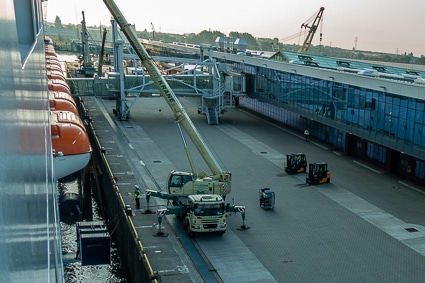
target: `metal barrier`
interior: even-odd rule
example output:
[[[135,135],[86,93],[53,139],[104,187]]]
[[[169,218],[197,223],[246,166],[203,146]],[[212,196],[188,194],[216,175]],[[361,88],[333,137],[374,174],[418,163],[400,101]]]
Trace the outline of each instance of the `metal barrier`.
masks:
[[[212,76],[206,75],[199,75],[195,77],[194,75],[170,75],[165,77],[170,86],[176,94],[193,95],[197,95],[201,96],[203,93],[212,92],[213,87]],[[115,90],[115,91],[111,89],[111,81],[106,77],[97,77],[93,78],[68,78],[67,82],[74,96],[82,96],[115,97],[117,92],[119,93],[119,89]],[[157,88],[153,83],[149,75],[142,76],[132,75],[126,75],[124,88],[126,91],[126,95],[131,97],[138,96],[142,93],[146,93],[150,94],[159,92]]]
[[[97,187],[103,189],[96,192],[101,200],[101,209],[103,209],[109,232],[113,240],[117,245],[117,249],[122,262],[122,266],[126,271],[130,282],[152,282],[157,283],[154,272],[146,255],[143,251],[143,247],[133,224],[131,217],[127,216],[125,203],[122,198],[120,191],[113,174],[109,166],[107,158],[95,131],[95,130],[90,122],[87,127],[90,137],[93,150],[92,157],[92,162],[96,177],[100,185]],[[84,105],[80,102],[79,104],[81,113],[87,113],[87,109],[84,109]]]

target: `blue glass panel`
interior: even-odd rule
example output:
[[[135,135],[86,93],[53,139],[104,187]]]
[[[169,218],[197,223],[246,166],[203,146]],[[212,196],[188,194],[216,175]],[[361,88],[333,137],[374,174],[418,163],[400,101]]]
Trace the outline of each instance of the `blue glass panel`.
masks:
[[[413,136],[413,140],[414,144],[418,145],[421,144],[423,128],[422,124],[419,124],[415,123],[414,127]]]

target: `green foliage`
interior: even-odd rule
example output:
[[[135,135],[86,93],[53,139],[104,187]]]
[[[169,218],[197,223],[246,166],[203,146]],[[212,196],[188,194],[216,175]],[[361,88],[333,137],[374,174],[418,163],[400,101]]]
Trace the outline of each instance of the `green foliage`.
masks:
[[[186,42],[194,44],[206,44],[215,45],[215,41],[217,37],[221,37],[225,36],[222,32],[218,31],[210,31],[204,30],[197,34],[191,34],[187,37],[187,41]]]
[[[247,43],[248,49],[253,50],[258,50],[259,48],[259,46],[257,42],[257,39],[252,36],[252,35],[248,33],[230,32],[229,35],[229,37],[235,38],[239,38],[244,39]]]
[[[60,18],[57,16],[56,15],[55,22],[55,27],[56,29],[60,29],[63,28]]]
[[[207,44],[214,45],[217,37],[221,37],[226,36],[222,32],[216,31],[207,31],[205,30],[197,34],[193,33],[180,35],[182,34],[156,33],[155,34],[155,40],[161,40],[165,42],[178,42],[196,44]],[[140,38],[152,38],[152,33],[148,34],[137,34],[140,35]]]

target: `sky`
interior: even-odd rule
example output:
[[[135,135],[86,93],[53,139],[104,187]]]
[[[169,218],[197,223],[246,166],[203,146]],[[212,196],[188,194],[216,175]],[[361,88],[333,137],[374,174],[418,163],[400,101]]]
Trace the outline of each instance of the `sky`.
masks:
[[[157,32],[181,34],[188,33],[198,33],[204,30],[220,31],[227,35],[233,31],[250,34],[257,38],[278,38],[282,43],[289,44],[293,43],[302,44],[305,36],[301,34],[301,25],[317,15],[320,7],[324,7],[322,27],[317,30],[312,42],[315,46],[321,44],[328,46],[367,51],[382,52],[396,54],[412,53],[417,56],[425,55],[425,37],[422,32],[425,25],[425,0],[358,0],[354,1],[342,0],[285,0],[245,1],[219,0],[210,1],[188,0],[164,0],[160,1],[130,0],[115,0],[116,4],[130,24],[135,24],[137,30],[143,30],[152,31],[152,24]],[[79,24],[82,20],[82,11],[84,11],[87,26],[110,25],[111,14],[102,0],[48,0],[45,9],[45,20],[53,23],[57,15],[61,20],[62,24]],[[294,35],[298,35],[291,41],[282,41]],[[322,43],[319,35],[322,31]]]

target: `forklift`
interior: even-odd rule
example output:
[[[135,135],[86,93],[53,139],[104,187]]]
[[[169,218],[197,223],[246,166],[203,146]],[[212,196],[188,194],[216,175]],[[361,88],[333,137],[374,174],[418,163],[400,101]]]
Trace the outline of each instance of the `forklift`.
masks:
[[[275,194],[271,189],[267,188],[264,188],[259,190],[259,199],[260,207],[266,210],[268,209],[272,210],[274,209],[275,201]]]
[[[307,166],[307,162],[305,154],[301,153],[294,153],[286,155],[285,171],[289,174],[298,174],[296,173],[306,172]]]
[[[314,185],[316,185],[324,183],[329,183],[330,181],[330,172],[328,169],[328,164],[324,162],[320,162],[318,163],[310,163],[309,165],[309,169],[306,175],[306,183]]]

